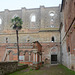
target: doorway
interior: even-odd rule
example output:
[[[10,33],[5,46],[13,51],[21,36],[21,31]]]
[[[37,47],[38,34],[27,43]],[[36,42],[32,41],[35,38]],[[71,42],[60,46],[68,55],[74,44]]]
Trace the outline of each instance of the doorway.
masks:
[[[57,64],[57,55],[51,55],[51,64]]]

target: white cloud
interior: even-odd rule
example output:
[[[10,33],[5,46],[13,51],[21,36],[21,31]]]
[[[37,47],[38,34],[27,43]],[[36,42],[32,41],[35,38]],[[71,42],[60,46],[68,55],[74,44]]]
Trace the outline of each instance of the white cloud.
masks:
[[[17,9],[21,9],[22,7],[31,8],[39,8],[40,5],[44,5],[46,7],[55,6],[59,6],[57,5],[61,4],[61,0],[0,0],[0,11],[3,11],[5,9],[13,10]]]

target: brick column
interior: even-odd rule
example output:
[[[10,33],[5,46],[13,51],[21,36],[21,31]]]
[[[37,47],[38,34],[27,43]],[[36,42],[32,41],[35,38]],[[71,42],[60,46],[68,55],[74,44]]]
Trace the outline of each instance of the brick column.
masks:
[[[37,52],[36,54],[36,63],[37,61]]]
[[[31,57],[31,53],[29,51],[29,62],[31,59],[30,60]]]
[[[39,60],[40,58],[40,63],[41,61],[41,55],[38,56],[40,56]]]
[[[35,64],[37,61],[37,49],[36,49],[32,52],[34,53],[33,56],[33,63]]]
[[[33,62],[35,62],[35,52],[34,55]]]
[[[7,60],[5,61],[9,61],[9,55],[10,53],[8,51],[7,56]]]
[[[25,53],[23,54],[24,56],[24,60],[22,61],[25,61]]]
[[[9,53],[8,56],[7,61],[9,61]]]

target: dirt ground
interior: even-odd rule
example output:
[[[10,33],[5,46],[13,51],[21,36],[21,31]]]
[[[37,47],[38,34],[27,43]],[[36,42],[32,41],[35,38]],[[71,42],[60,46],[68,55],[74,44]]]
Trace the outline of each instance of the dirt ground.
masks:
[[[42,66],[39,70],[32,70],[30,67],[24,70],[19,71],[11,74],[9,75],[75,75],[75,72],[72,71],[68,69],[62,65],[46,65]]]

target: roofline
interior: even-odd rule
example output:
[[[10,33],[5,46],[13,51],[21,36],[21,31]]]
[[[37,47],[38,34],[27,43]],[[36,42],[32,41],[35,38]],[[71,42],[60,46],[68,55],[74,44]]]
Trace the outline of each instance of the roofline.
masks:
[[[33,42],[34,43],[38,43],[42,48],[42,45],[37,41]]]

